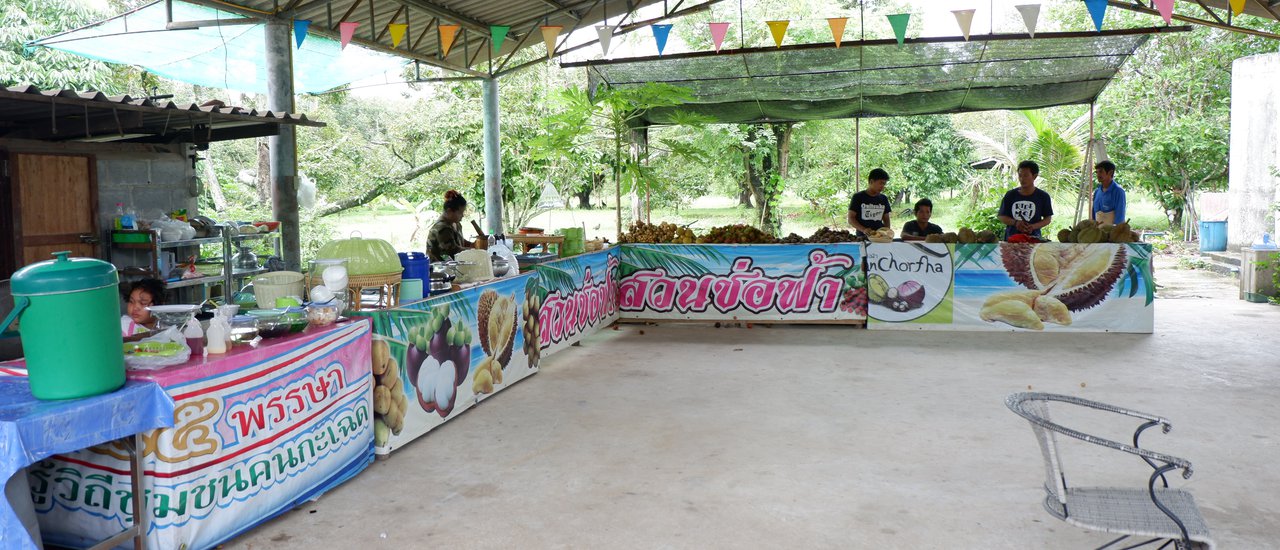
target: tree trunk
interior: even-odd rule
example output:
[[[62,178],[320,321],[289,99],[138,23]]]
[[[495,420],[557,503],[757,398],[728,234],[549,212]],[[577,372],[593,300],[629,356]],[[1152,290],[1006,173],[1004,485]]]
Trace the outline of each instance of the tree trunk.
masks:
[[[591,184],[581,187],[574,195],[578,200],[578,207],[582,209],[591,209],[590,197],[595,188],[602,187],[605,181],[605,174],[601,172],[597,172],[592,175],[592,180]]]
[[[258,139],[257,160],[257,170],[255,180],[255,188],[260,201],[268,205],[272,204],[272,189],[269,150],[266,137]]]
[[[211,151],[206,151],[204,160],[205,178],[214,206],[215,212],[220,213],[225,212],[227,205],[226,199],[216,175],[213,162]]]

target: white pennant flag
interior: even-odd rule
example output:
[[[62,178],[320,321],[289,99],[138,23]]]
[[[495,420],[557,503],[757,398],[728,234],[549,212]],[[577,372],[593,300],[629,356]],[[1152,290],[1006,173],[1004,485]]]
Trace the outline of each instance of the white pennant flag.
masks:
[[[1027,29],[1031,37],[1034,38],[1035,33],[1038,21],[1038,17],[1040,10],[1040,4],[1031,4],[1027,5],[1019,5],[1015,6],[1021,14]]]
[[[604,25],[599,25],[594,28],[596,28],[599,42],[602,48],[603,54],[607,56],[609,51],[611,39],[616,26]]]
[[[969,40],[972,22],[975,11],[974,9],[965,9],[961,10],[954,10],[952,11],[966,41]]]

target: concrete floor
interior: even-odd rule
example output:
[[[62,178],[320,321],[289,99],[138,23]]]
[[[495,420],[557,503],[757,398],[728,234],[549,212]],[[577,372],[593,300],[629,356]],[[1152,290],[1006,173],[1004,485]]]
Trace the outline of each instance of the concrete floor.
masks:
[[[1165,416],[1175,424],[1171,434],[1145,434],[1144,447],[1185,457],[1196,465],[1190,481],[1172,475],[1171,484],[1193,491],[1221,548],[1269,548],[1280,538],[1280,473],[1272,466],[1279,453],[1280,307],[1236,301],[1230,281],[1199,280],[1205,275],[1157,270],[1162,290],[1154,336],[881,332],[827,327],[730,328],[622,325],[544,361],[542,371],[376,464],[350,483],[235,540],[227,548],[815,548],[1077,548],[1098,546],[1110,538],[1053,520],[1041,507],[1043,468],[1029,425],[1006,409],[1002,399],[1011,392],[1033,390],[1074,394]],[[1136,458],[1080,444],[1064,450],[1069,483],[1143,486],[1150,470]],[[1136,425],[1103,431],[1094,417],[1068,415],[1057,420],[1124,441]]]

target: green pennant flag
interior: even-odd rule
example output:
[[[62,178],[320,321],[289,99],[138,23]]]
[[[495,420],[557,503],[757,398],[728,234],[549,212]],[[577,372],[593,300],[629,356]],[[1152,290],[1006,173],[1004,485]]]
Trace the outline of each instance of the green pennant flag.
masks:
[[[886,16],[890,23],[894,31],[897,41],[900,46],[903,45],[906,36],[906,32],[910,17],[910,14],[895,14]]]
[[[499,52],[502,44],[504,41],[510,29],[510,26],[500,25],[490,25],[491,37],[491,41],[493,44],[493,49],[494,53]]]

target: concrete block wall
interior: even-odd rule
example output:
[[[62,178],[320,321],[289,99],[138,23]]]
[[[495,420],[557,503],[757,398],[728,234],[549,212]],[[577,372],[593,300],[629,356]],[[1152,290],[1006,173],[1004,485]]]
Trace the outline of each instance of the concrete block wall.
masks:
[[[1275,215],[1276,204],[1280,202],[1280,177],[1272,176],[1272,169],[1280,169],[1280,85],[1280,52],[1239,58],[1233,63],[1230,129],[1228,248],[1234,250],[1248,246],[1264,232],[1271,232],[1274,238],[1280,231],[1280,215]]]
[[[194,215],[197,207],[198,188],[191,165],[191,161],[183,147],[171,152],[102,152],[97,155],[99,212],[99,227],[106,231],[113,227],[116,203],[123,203],[127,209],[131,206],[139,217],[146,220],[155,219],[164,213],[183,208]]]

